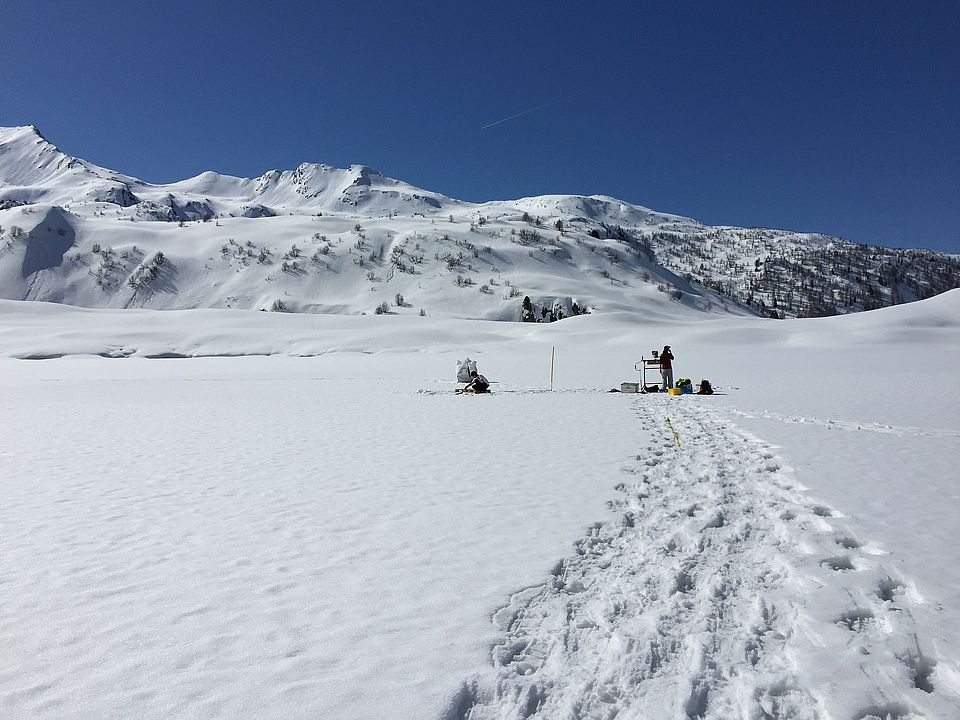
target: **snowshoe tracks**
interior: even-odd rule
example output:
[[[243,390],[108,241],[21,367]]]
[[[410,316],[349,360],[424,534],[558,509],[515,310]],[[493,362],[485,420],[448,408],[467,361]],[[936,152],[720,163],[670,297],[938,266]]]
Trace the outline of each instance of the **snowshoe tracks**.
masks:
[[[652,439],[634,459],[622,467],[609,522],[595,523],[575,545],[575,553],[556,565],[548,583],[516,593],[492,618],[504,636],[492,649],[493,672],[463,684],[448,719],[479,720],[490,718],[612,718],[629,709],[630,717],[660,717],[664,710],[688,719],[829,720],[835,717],[825,706],[824,689],[807,684],[808,674],[796,663],[796,645],[842,633],[850,656],[873,651],[877,702],[840,719],[851,720],[936,718],[923,706],[944,707],[937,672],[938,663],[913,630],[906,582],[883,571],[880,550],[866,546],[838,523],[844,515],[807,497],[768,445],[727,425],[717,414],[644,398],[636,403],[639,425]],[[809,613],[803,601],[812,592],[835,599],[835,612],[828,618]],[[890,677],[902,682],[903,688],[890,688]],[[938,695],[938,703],[923,702]]]

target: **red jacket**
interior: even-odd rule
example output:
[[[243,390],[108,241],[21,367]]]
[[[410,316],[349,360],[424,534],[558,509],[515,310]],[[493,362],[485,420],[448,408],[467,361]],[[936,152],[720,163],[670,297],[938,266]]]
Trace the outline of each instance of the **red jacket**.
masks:
[[[660,355],[660,365],[662,369],[672,369],[672,360],[674,357],[670,351],[666,351]]]

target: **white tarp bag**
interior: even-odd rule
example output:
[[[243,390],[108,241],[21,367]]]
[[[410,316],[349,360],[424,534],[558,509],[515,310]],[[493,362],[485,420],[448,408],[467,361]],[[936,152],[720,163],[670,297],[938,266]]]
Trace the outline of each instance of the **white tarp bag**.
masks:
[[[468,383],[471,379],[471,372],[477,372],[477,363],[468,357],[461,361],[457,361],[458,370],[457,371],[457,381],[461,383]]]

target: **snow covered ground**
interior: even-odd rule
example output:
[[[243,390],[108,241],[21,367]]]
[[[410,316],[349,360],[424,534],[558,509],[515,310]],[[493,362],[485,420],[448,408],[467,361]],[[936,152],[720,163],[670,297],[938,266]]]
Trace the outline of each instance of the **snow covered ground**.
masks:
[[[596,313],[545,326],[411,317],[311,316],[217,310],[171,312],[90,310],[0,300],[0,714],[12,718],[610,718],[960,718],[960,570],[954,556],[960,521],[960,381],[960,290],[927,301],[852,316],[781,322],[698,314]],[[632,363],[666,342],[675,350],[678,377],[709,378],[720,390],[714,397],[621,395],[604,391],[636,378]],[[491,396],[454,395],[455,361],[468,353],[495,384]],[[554,392],[549,392],[550,354],[556,348]]]

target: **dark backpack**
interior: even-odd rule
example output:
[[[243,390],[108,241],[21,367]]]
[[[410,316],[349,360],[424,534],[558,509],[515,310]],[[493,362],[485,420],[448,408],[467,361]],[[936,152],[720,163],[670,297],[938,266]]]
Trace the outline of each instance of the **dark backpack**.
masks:
[[[714,393],[713,389],[709,381],[705,379],[702,379],[698,389],[697,394],[701,394],[708,395]]]

